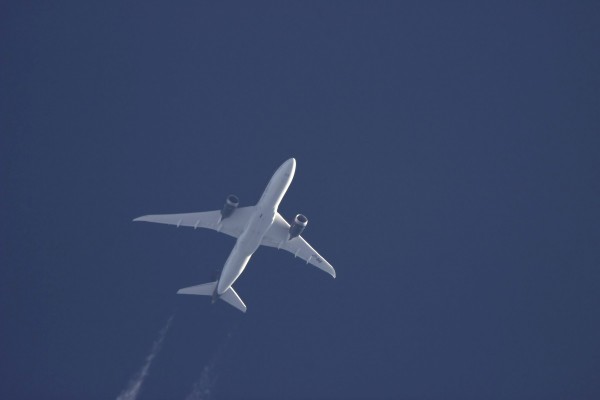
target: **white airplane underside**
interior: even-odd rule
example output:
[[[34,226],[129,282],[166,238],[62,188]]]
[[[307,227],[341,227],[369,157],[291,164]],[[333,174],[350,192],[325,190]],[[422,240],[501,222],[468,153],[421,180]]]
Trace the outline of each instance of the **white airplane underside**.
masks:
[[[321,256],[300,236],[308,221],[303,215],[298,214],[291,225],[276,211],[294,176],[296,164],[295,158],[291,158],[279,167],[271,179],[257,205],[238,208],[239,200],[233,195],[228,196],[222,210],[191,213],[142,216],[133,220],[188,227],[212,229],[236,238],[236,243],[225,264],[217,281],[180,289],[177,293],[212,296],[213,300],[221,299],[245,313],[247,307],[231,286],[242,273],[251,257],[260,245],[267,246],[285,250],[326,272],[335,278],[336,274],[334,268]]]

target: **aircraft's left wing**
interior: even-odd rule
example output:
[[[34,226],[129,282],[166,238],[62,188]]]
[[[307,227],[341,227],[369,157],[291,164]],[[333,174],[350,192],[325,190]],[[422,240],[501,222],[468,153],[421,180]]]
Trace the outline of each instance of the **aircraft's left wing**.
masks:
[[[158,223],[180,226],[211,229],[215,230],[236,238],[240,236],[248,222],[254,210],[254,206],[238,208],[228,217],[220,221],[221,214],[219,210],[213,211],[192,213],[174,214],[148,215],[136,218],[132,221],[140,221]]]
[[[328,273],[335,278],[336,274],[334,268],[307,243],[301,236],[288,240],[290,224],[277,212],[273,223],[263,238],[261,244],[266,246],[275,247],[279,249],[283,249],[289,252],[322,270]]]

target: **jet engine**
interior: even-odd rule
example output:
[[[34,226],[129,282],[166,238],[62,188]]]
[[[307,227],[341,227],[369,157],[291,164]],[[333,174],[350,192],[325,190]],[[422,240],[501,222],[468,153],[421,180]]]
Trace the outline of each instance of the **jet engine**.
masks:
[[[287,240],[290,240],[301,235],[301,234],[306,227],[308,223],[308,221],[307,217],[301,214],[297,214],[289,230],[289,239]]]
[[[229,195],[228,197],[227,195],[226,201],[221,211],[221,220],[222,220],[230,216],[235,210],[238,206],[239,204],[239,200],[237,196],[233,195]]]

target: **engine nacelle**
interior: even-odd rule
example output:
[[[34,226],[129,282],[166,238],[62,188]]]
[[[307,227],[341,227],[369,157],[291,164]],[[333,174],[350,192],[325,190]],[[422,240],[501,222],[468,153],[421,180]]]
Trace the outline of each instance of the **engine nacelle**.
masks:
[[[221,220],[226,218],[232,215],[232,214],[238,206],[239,204],[239,198],[234,195],[231,195],[227,196],[226,201],[221,211]]]
[[[301,235],[301,234],[306,227],[308,223],[308,221],[307,217],[301,214],[297,214],[289,230],[289,239],[287,240],[290,240]]]

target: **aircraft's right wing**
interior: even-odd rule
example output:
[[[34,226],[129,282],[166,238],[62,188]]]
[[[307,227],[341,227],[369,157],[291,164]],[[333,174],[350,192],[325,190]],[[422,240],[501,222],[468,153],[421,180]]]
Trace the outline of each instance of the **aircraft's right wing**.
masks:
[[[311,264],[328,273],[335,278],[336,273],[333,267],[315,250],[300,236],[292,239],[288,241],[290,224],[277,212],[273,223],[263,238],[261,244],[266,246],[275,247],[279,249],[283,249],[289,252]]]
[[[254,206],[238,208],[228,217],[220,221],[221,215],[220,210],[204,212],[176,214],[148,215],[136,218],[132,221],[140,221],[158,223],[180,226],[211,229],[215,230],[236,238],[240,236],[247,224],[254,210]]]

